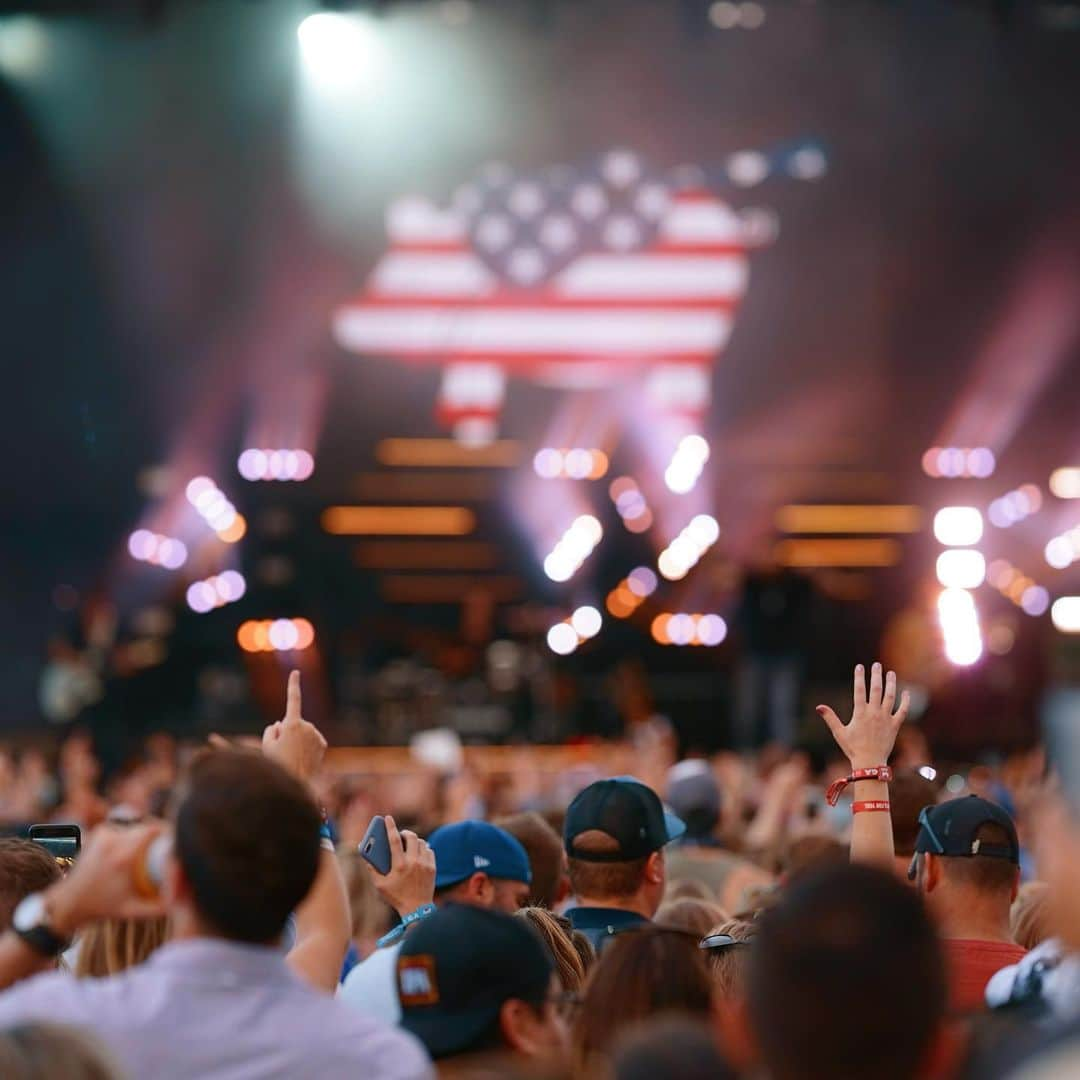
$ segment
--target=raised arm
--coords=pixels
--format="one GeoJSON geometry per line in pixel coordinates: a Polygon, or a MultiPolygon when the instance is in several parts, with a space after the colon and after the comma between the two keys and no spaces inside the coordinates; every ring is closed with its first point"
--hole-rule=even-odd
{"type": "MultiPolygon", "coordinates": [[[[891,670],[883,680],[881,664],[875,662],[872,668],[869,691],[867,691],[864,667],[858,664],[854,670],[853,710],[851,721],[845,726],[831,708],[821,704],[816,709],[827,724],[838,746],[849,761],[853,775],[881,770],[886,766],[893,749],[899,729],[907,715],[910,703],[907,691],[902,694],[899,708],[893,712],[896,701],[896,675],[891,670]]],[[[874,864],[891,871],[895,857],[887,779],[857,779],[854,783],[853,821],[851,839],[851,861],[874,864]]]]}
{"type": "MultiPolygon", "coordinates": [[[[328,839],[324,838],[317,875],[310,891],[295,913],[297,940],[286,958],[289,966],[313,987],[332,994],[338,983],[351,932],[351,923],[348,895],[337,858],[328,839]]],[[[316,727],[303,719],[299,671],[292,671],[288,681],[285,718],[265,729],[262,752],[310,786],[323,760],[327,743],[316,727]]]]}

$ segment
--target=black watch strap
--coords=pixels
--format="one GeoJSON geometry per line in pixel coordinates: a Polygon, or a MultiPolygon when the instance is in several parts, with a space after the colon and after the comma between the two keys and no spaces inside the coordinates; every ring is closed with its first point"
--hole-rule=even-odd
{"type": "Polygon", "coordinates": [[[40,955],[49,958],[55,958],[65,951],[70,945],[69,941],[57,935],[44,925],[38,925],[25,930],[15,930],[16,934],[32,949],[40,955]]]}

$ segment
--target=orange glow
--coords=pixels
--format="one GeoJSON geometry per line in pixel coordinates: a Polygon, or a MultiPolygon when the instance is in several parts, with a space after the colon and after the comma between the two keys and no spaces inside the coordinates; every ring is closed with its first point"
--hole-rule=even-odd
{"type": "Polygon", "coordinates": [[[391,438],[380,441],[376,448],[376,457],[381,464],[389,466],[422,467],[462,467],[507,468],[516,466],[521,458],[521,448],[519,442],[512,440],[500,440],[485,446],[471,447],[451,439],[427,438],[391,438]]]}
{"type": "Polygon", "coordinates": [[[293,620],[298,633],[298,638],[296,646],[296,650],[302,650],[308,648],[313,644],[315,635],[313,626],[307,619],[301,618],[293,620]]]}
{"type": "Polygon", "coordinates": [[[246,652],[254,652],[259,651],[259,647],[256,632],[258,623],[251,621],[246,621],[239,628],[237,634],[238,645],[246,652]]]}
{"type": "Polygon", "coordinates": [[[789,505],[781,507],[776,513],[776,525],[781,532],[795,533],[914,533],[921,528],[922,513],[918,506],[910,505],[835,505],[789,505]]]}
{"type": "Polygon", "coordinates": [[[588,479],[599,479],[606,475],[609,467],[609,458],[603,451],[596,449],[591,450],[593,467],[588,479]]]}
{"type": "Polygon", "coordinates": [[[625,580],[607,595],[606,605],[609,613],[618,618],[627,618],[635,611],[642,601],[642,600],[630,591],[625,580]]]}
{"type": "Polygon", "coordinates": [[[271,651],[271,647],[269,639],[270,622],[267,620],[259,621],[254,624],[253,639],[256,651],[271,651]]]}
{"type": "Polygon", "coordinates": [[[654,639],[657,643],[664,645],[671,645],[671,640],[667,630],[671,619],[671,614],[660,614],[654,618],[651,627],[651,632],[654,639]]]}
{"type": "Polygon", "coordinates": [[[653,516],[651,511],[646,509],[644,513],[633,519],[624,519],[624,524],[628,531],[635,533],[642,533],[650,529],[653,523],[653,516]]]}
{"type": "Polygon", "coordinates": [[[235,543],[244,537],[247,531],[247,526],[245,518],[238,513],[231,524],[227,528],[222,530],[217,533],[218,538],[226,543],[235,543]]]}
{"type": "Polygon", "coordinates": [[[358,506],[333,506],[324,510],[321,521],[326,532],[337,535],[406,535],[459,536],[471,533],[475,527],[475,514],[465,507],[432,506],[428,507],[358,506]]]}
{"type": "Polygon", "coordinates": [[[774,558],[782,565],[792,567],[881,567],[895,565],[901,558],[901,546],[897,541],[889,539],[816,539],[812,540],[783,540],[774,547],[774,558]]]}

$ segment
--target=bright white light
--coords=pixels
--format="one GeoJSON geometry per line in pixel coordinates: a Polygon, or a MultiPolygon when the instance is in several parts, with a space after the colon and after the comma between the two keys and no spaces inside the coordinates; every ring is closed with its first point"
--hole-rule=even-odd
{"type": "Polygon", "coordinates": [[[151,559],[157,548],[157,538],[151,531],[140,529],[133,532],[129,538],[128,547],[130,553],[136,560],[147,561],[151,559]]]}
{"type": "Polygon", "coordinates": [[[564,467],[567,476],[573,479],[585,479],[593,472],[593,456],[588,450],[576,448],[569,450],[565,456],[564,467]]]}
{"type": "Polygon", "coordinates": [[[927,765],[919,768],[918,770],[918,774],[925,779],[932,782],[937,778],[937,770],[931,766],[927,765]]]}
{"type": "Polygon", "coordinates": [[[188,588],[186,596],[189,607],[197,613],[207,613],[216,606],[216,598],[213,594],[213,590],[209,589],[210,595],[206,595],[208,587],[205,582],[196,582],[188,588]]]}
{"type": "Polygon", "coordinates": [[[571,624],[575,632],[582,638],[588,639],[599,633],[602,625],[602,616],[596,608],[591,606],[584,606],[577,609],[571,617],[571,624]]]}
{"type": "Polygon", "coordinates": [[[575,570],[574,564],[565,556],[557,552],[553,552],[544,559],[543,568],[546,575],[550,580],[560,583],[567,581],[572,577],[575,570]]]}
{"type": "Polygon", "coordinates": [[[315,462],[312,454],[305,450],[296,450],[297,466],[294,474],[293,479],[298,482],[306,480],[313,474],[315,462]]]}
{"type": "Polygon", "coordinates": [[[260,449],[250,448],[242,452],[238,459],[237,466],[239,472],[242,477],[250,481],[255,481],[262,478],[267,467],[266,456],[260,449]]]}
{"type": "Polygon", "coordinates": [[[684,494],[693,489],[710,454],[709,445],[701,435],[688,435],[681,440],[664,474],[665,485],[676,494],[684,494]]]}
{"type": "Polygon", "coordinates": [[[553,448],[543,448],[535,454],[533,465],[535,473],[542,478],[551,479],[559,477],[563,471],[563,456],[561,452],[553,448]]]}
{"type": "Polygon", "coordinates": [[[944,552],[938,557],[936,570],[939,582],[946,588],[969,589],[975,588],[982,584],[985,579],[986,569],[985,559],[979,551],[969,550],[953,549],[944,552]]]}
{"type": "Polygon", "coordinates": [[[1080,596],[1064,596],[1055,601],[1051,608],[1051,616],[1054,626],[1063,633],[1080,633],[1080,596]]]}
{"type": "Polygon", "coordinates": [[[161,565],[168,569],[177,569],[186,562],[188,555],[186,546],[178,539],[166,538],[160,542],[158,547],[157,558],[161,565]]]}
{"type": "Polygon", "coordinates": [[[551,627],[547,634],[547,643],[552,652],[562,656],[569,655],[577,648],[579,641],[577,632],[571,625],[565,622],[561,622],[551,627]]]}
{"type": "Polygon", "coordinates": [[[0,19],[0,71],[12,77],[33,77],[43,69],[47,60],[49,43],[44,24],[38,19],[30,16],[0,19]]]}
{"type": "Polygon", "coordinates": [[[296,648],[299,640],[299,630],[292,619],[278,619],[273,622],[269,628],[268,639],[271,646],[278,651],[288,651],[296,648]]]}
{"type": "Polygon", "coordinates": [[[383,58],[379,45],[376,25],[359,15],[323,12],[310,15],[300,23],[297,32],[305,76],[314,86],[331,91],[348,89],[368,84],[381,72],[383,58]]]}
{"type": "Polygon", "coordinates": [[[975,663],[982,657],[983,647],[981,636],[977,626],[952,634],[947,634],[945,638],[945,653],[948,660],[956,666],[969,666],[975,663]]]}
{"type": "Polygon", "coordinates": [[[1040,616],[1046,612],[1049,606],[1049,593],[1044,587],[1036,585],[1028,588],[1022,593],[1020,604],[1022,610],[1029,615],[1036,617],[1040,616]]]}
{"type": "Polygon", "coordinates": [[[188,484],[186,488],[186,497],[192,504],[198,506],[200,500],[212,495],[216,490],[216,485],[208,478],[204,476],[199,476],[192,479],[188,484]]]}
{"type": "Polygon", "coordinates": [[[553,581],[564,582],[570,579],[601,540],[604,531],[599,521],[592,515],[582,515],[574,521],[545,559],[543,566],[545,574],[553,581]]]}
{"type": "Polygon", "coordinates": [[[981,447],[968,451],[966,458],[966,470],[969,475],[976,478],[986,478],[992,475],[996,466],[996,461],[993,452],[987,448],[981,447]]]}
{"type": "Polygon", "coordinates": [[[628,187],[638,179],[641,173],[641,165],[637,157],[632,152],[624,150],[617,150],[607,154],[601,167],[605,178],[612,186],[620,188],[628,187]]]}
{"type": "Polygon", "coordinates": [[[581,531],[582,535],[586,537],[593,547],[601,541],[603,534],[603,529],[598,519],[591,515],[583,515],[576,519],[573,525],[573,529],[581,531]]]}
{"type": "Polygon", "coordinates": [[[755,151],[743,151],[733,155],[728,159],[727,166],[728,175],[735,184],[746,187],[753,186],[765,179],[768,175],[769,169],[768,161],[764,155],[755,151]]]}
{"type": "Polygon", "coordinates": [[[977,617],[977,611],[975,606],[974,599],[968,591],[958,588],[945,588],[939,596],[938,601],[939,616],[942,622],[951,620],[972,619],[977,617]]]}
{"type": "Polygon", "coordinates": [[[1060,499],[1080,499],[1080,467],[1072,466],[1055,469],[1049,479],[1049,486],[1052,493],[1060,499]]]}
{"type": "Polygon", "coordinates": [[[1044,553],[1046,561],[1053,569],[1064,569],[1070,566],[1074,560],[1073,547],[1067,535],[1063,535],[1054,538],[1047,544],[1044,553]]]}
{"type": "Polygon", "coordinates": [[[720,534],[719,526],[714,517],[702,514],[697,516],[692,520],[687,528],[694,541],[702,548],[706,548],[715,543],[720,534]]]}
{"type": "Polygon", "coordinates": [[[228,570],[217,577],[214,582],[214,588],[223,602],[233,602],[241,598],[246,590],[246,583],[242,575],[236,571],[228,570]]]}
{"type": "Polygon", "coordinates": [[[672,616],[667,625],[667,631],[671,641],[675,645],[688,645],[694,638],[696,629],[695,622],[691,615],[679,613],[672,616]]]}
{"type": "Polygon", "coordinates": [[[697,621],[697,636],[702,645],[709,646],[715,646],[721,644],[727,636],[727,626],[725,622],[720,616],[713,614],[707,614],[700,617],[697,621]]]}
{"type": "MultiPolygon", "coordinates": [[[[973,597],[962,588],[948,587],[941,593],[938,600],[939,618],[943,634],[946,658],[952,663],[959,666],[968,666],[974,663],[981,657],[983,650],[982,638],[973,597]]],[[[969,552],[948,552],[944,554],[973,554],[969,552]]]]}
{"type": "Polygon", "coordinates": [[[943,507],[934,517],[934,534],[940,543],[951,546],[968,546],[976,543],[981,539],[983,532],[983,520],[978,508],[967,506],[943,507]]]}
{"type": "Polygon", "coordinates": [[[627,579],[628,588],[634,595],[644,598],[652,594],[658,586],[658,580],[656,575],[649,567],[640,566],[631,571],[627,579]]]}
{"type": "Polygon", "coordinates": [[[938,474],[943,477],[952,478],[962,476],[966,469],[966,456],[963,450],[951,447],[941,450],[938,455],[937,466],[938,474]]]}
{"type": "Polygon", "coordinates": [[[663,550],[658,559],[658,567],[663,577],[670,581],[682,580],[688,572],[688,567],[682,562],[669,550],[663,550]]]}

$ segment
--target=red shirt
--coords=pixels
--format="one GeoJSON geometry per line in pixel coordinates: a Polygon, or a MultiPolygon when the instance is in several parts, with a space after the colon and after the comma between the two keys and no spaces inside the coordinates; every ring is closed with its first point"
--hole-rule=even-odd
{"type": "Polygon", "coordinates": [[[1002,968],[1019,962],[1026,952],[1021,946],[1006,942],[971,940],[945,940],[944,944],[949,990],[949,1008],[952,1013],[969,1013],[986,1009],[985,988],[991,977],[1002,968]]]}

